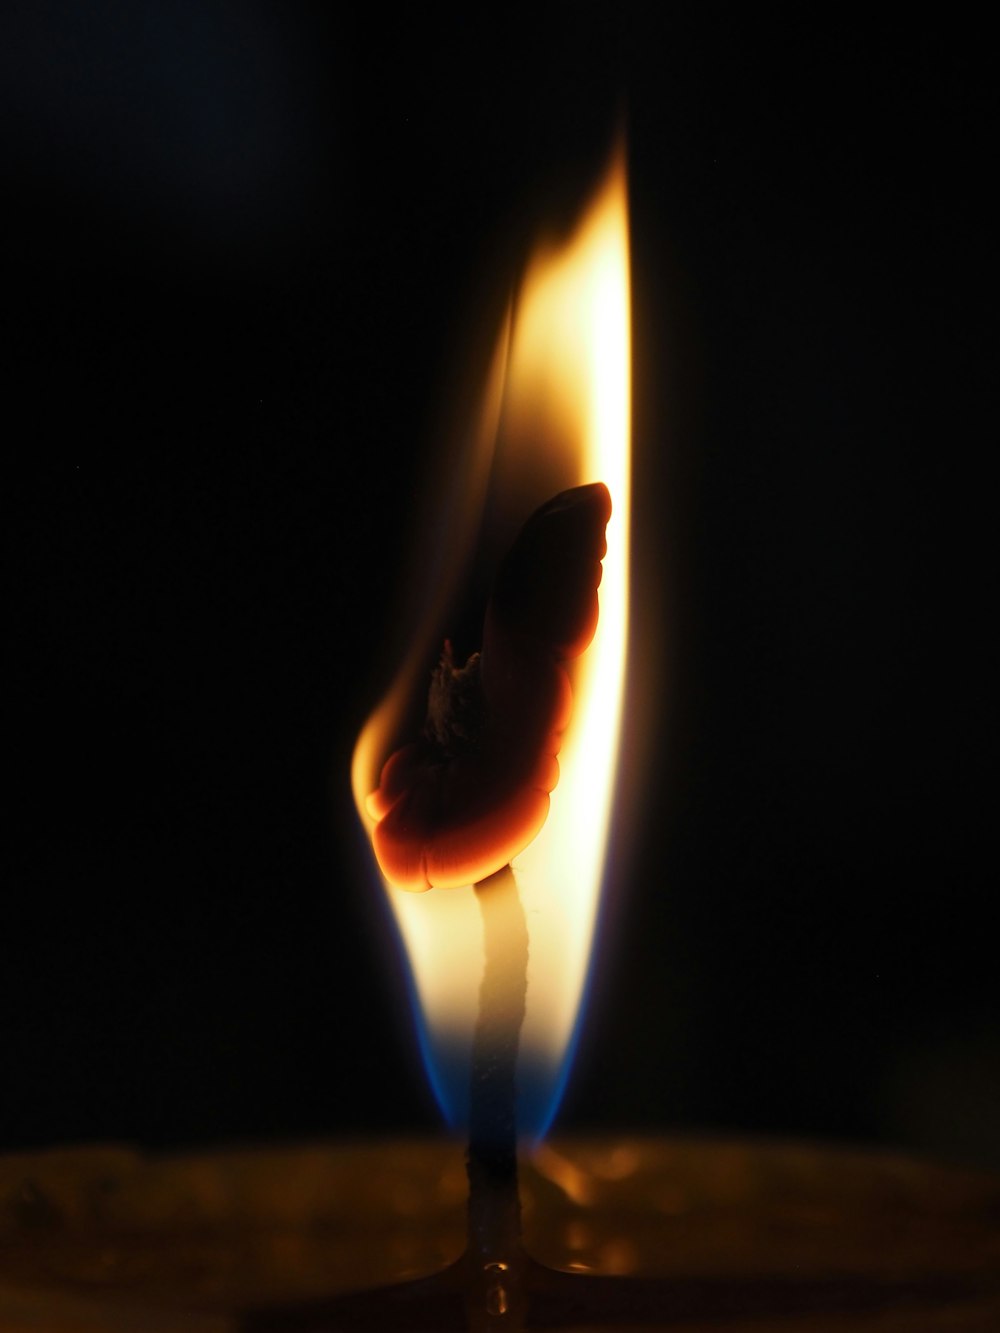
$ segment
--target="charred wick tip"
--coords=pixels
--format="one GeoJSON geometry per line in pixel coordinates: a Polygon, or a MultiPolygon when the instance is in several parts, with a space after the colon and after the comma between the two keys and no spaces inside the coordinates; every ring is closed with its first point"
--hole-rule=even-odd
{"type": "Polygon", "coordinates": [[[451,642],[446,639],[439,662],[432,675],[423,734],[426,741],[436,748],[443,760],[475,751],[478,747],[486,722],[486,711],[479,671],[480,654],[475,652],[461,668],[455,665],[451,642]]]}
{"type": "Polygon", "coordinates": [[[422,738],[396,751],[383,766],[377,791],[369,797],[369,808],[377,822],[372,834],[374,853],[387,880],[396,887],[417,891],[466,885],[487,877],[525,849],[543,827],[559,774],[557,757],[571,710],[572,690],[567,664],[586,649],[598,625],[598,595],[612,498],[599,481],[559,493],[531,515],[499,568],[484,623],[483,651],[457,667],[448,642],[431,682],[422,738]]]}

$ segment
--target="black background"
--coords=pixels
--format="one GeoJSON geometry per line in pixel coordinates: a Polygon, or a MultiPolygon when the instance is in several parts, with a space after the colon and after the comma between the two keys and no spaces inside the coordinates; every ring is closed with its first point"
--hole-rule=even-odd
{"type": "Polygon", "coordinates": [[[972,31],[823,10],[783,22],[666,5],[656,20],[561,7],[345,17],[322,5],[134,2],[6,6],[2,50],[7,250],[4,533],[7,544],[7,872],[3,888],[0,1147],[111,1137],[157,1145],[435,1127],[387,923],[363,871],[346,782],[351,742],[382,681],[410,507],[481,291],[550,215],[567,216],[600,169],[623,100],[628,112],[634,278],[636,431],[643,499],[658,531],[656,617],[665,627],[661,717],[628,891],[615,907],[563,1126],[699,1128],[862,1139],[1000,1165],[1000,1075],[989,737],[996,693],[986,555],[993,507],[980,459],[995,447],[982,406],[988,360],[986,87],[972,31]]]}

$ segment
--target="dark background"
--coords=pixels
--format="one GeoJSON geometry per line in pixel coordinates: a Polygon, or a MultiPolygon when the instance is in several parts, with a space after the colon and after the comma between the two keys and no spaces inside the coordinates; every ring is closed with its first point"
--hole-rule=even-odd
{"type": "Polygon", "coordinates": [[[986,79],[959,19],[926,28],[832,10],[779,23],[666,5],[656,21],[553,7],[361,18],[306,4],[36,3],[5,7],[0,54],[5,142],[5,458],[7,846],[0,951],[0,1147],[119,1137],[154,1145],[435,1127],[386,919],[364,873],[346,785],[349,748],[382,681],[411,503],[481,290],[552,211],[565,217],[600,169],[623,98],[628,108],[634,275],[636,433],[647,524],[656,530],[656,617],[666,626],[662,716],[627,894],[616,904],[561,1125],[716,1129],[880,1141],[1000,1166],[1000,1072],[989,736],[996,690],[987,548],[994,517],[980,458],[996,446],[983,410],[988,345],[986,79]]]}

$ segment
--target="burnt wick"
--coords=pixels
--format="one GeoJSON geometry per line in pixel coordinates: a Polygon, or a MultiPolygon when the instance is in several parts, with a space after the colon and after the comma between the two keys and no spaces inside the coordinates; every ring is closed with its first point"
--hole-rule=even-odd
{"type": "Polygon", "coordinates": [[[427,742],[436,749],[442,762],[477,750],[486,724],[487,705],[483,694],[480,671],[480,654],[474,652],[463,667],[456,667],[451,641],[445,640],[440,660],[432,675],[423,734],[427,742]]]}
{"type": "Polygon", "coordinates": [[[367,796],[366,806],[374,822],[372,845],[384,877],[392,886],[412,891],[461,887],[486,880],[521,852],[541,831],[559,775],[558,755],[572,709],[572,686],[567,666],[586,649],[596,631],[606,525],[611,513],[611,498],[603,483],[591,483],[558,494],[531,515],[499,566],[483,622],[482,650],[458,667],[448,641],[432,677],[426,720],[420,737],[392,752],[381,770],[377,789],[367,796]]]}

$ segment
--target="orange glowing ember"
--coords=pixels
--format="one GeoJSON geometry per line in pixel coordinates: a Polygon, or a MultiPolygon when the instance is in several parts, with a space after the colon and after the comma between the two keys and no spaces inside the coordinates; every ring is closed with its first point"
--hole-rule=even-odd
{"type": "Polygon", "coordinates": [[[485,873],[480,844],[490,843],[490,862],[510,860],[530,934],[527,1011],[520,1044],[522,1066],[549,1070],[553,1089],[573,1032],[590,960],[616,785],[629,625],[630,423],[630,325],[625,167],[620,151],[569,237],[539,246],[531,258],[496,345],[476,418],[464,431],[469,445],[451,466],[433,529],[454,542],[438,564],[416,629],[392,686],[363,728],[354,753],[352,781],[357,809],[389,880],[413,888],[448,884],[449,892],[402,893],[385,886],[409,958],[433,1067],[437,1046],[462,1049],[471,1039],[484,960],[482,918],[470,885],[485,873]],[[427,754],[406,730],[449,625],[449,609],[481,531],[475,558],[483,569],[500,570],[506,553],[525,549],[518,534],[529,515],[542,534],[557,518],[537,513],[555,496],[586,486],[575,518],[585,518],[587,577],[576,583],[552,573],[529,635],[504,603],[502,573],[488,613],[479,668],[488,705],[486,746],[495,773],[480,772],[474,755],[450,756],[442,774],[430,774],[427,754]],[[566,679],[572,687],[572,719],[565,726],[566,679]],[[593,631],[602,554],[599,621],[593,631]]]}
{"type": "Polygon", "coordinates": [[[592,640],[598,621],[598,592],[611,501],[606,487],[599,483],[561,493],[531,517],[500,568],[487,613],[482,651],[460,669],[454,666],[449,642],[433,680],[424,737],[395,752],[382,770],[379,787],[367,800],[367,810],[376,819],[372,843],[382,872],[393,887],[418,890],[464,886],[488,878],[523,850],[542,828],[559,772],[557,755],[571,711],[572,688],[563,663],[578,657],[592,640]]]}

